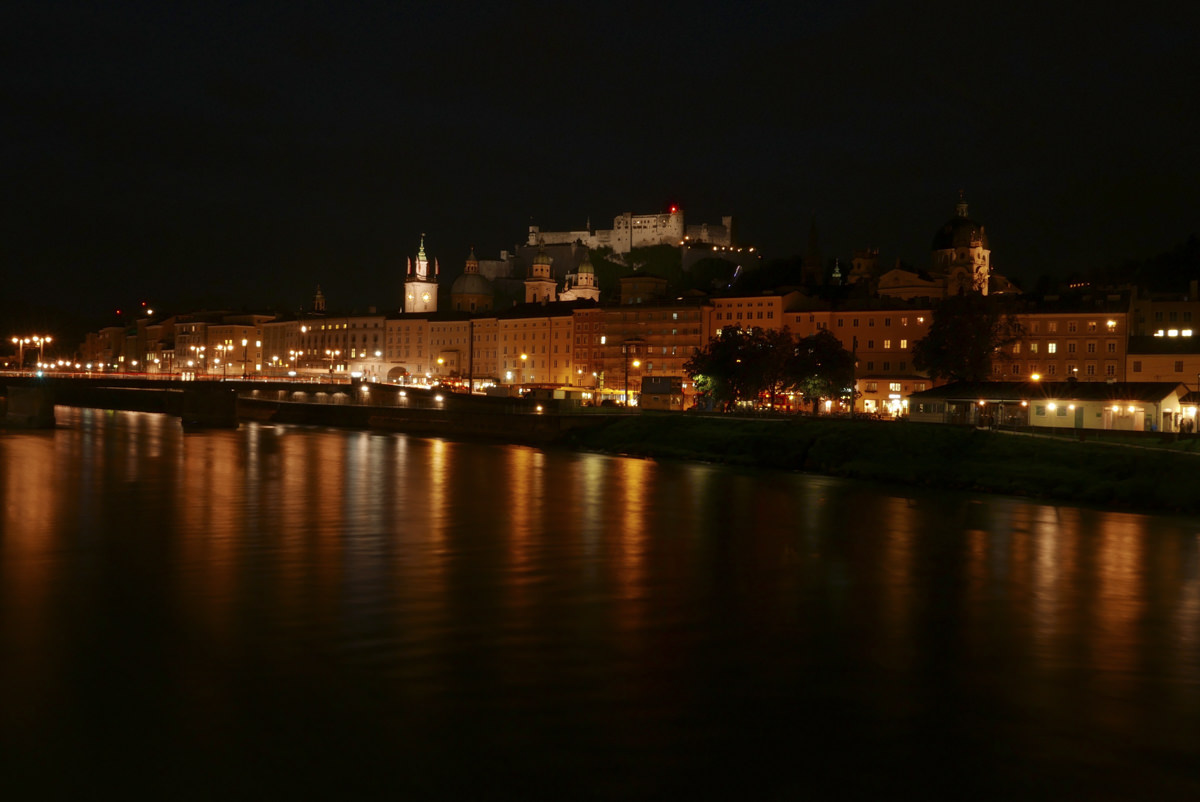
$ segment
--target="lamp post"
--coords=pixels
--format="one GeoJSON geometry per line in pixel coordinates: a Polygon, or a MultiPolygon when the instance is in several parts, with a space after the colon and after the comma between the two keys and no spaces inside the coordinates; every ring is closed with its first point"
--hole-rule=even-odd
{"type": "Polygon", "coordinates": [[[336,350],[326,349],[325,353],[329,361],[329,375],[332,380],[334,369],[334,361],[341,354],[341,350],[336,350]]]}
{"type": "MultiPolygon", "coordinates": [[[[622,345],[622,349],[624,353],[624,371],[623,402],[627,408],[629,405],[629,377],[630,357],[635,345],[641,342],[641,340],[627,340],[622,345]]],[[[633,364],[634,369],[640,367],[640,360],[634,359],[633,364]]]]}
{"type": "Polygon", "coordinates": [[[222,365],[223,375],[223,379],[227,378],[228,352],[231,346],[223,344],[215,345],[215,350],[220,351],[223,356],[216,358],[216,363],[222,365]]]}
{"type": "Polygon", "coordinates": [[[519,377],[518,384],[523,386],[525,380],[526,374],[525,370],[526,366],[526,362],[529,354],[523,353],[520,354],[521,364],[521,372],[519,377]]]}
{"type": "Polygon", "coordinates": [[[45,337],[35,336],[32,339],[37,343],[39,351],[39,363],[43,361],[44,357],[44,345],[47,343],[52,342],[52,338],[48,336],[45,337]]]}
{"type": "MultiPolygon", "coordinates": [[[[248,356],[247,352],[248,342],[248,338],[244,338],[240,341],[243,349],[241,362],[242,366],[242,378],[247,379],[247,370],[248,356]]],[[[256,348],[261,348],[261,341],[256,339],[256,348]]]]}
{"type": "Polygon", "coordinates": [[[188,367],[196,367],[203,371],[205,367],[204,363],[206,346],[202,345],[190,345],[189,348],[192,353],[193,359],[188,361],[188,367]]]}
{"type": "Polygon", "coordinates": [[[11,342],[18,347],[18,357],[17,370],[20,371],[23,367],[23,353],[25,342],[22,338],[16,337],[12,337],[11,342]]]}

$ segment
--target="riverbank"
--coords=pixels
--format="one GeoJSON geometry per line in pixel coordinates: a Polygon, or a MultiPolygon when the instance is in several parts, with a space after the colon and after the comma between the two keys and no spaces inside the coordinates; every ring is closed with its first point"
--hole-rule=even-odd
{"type": "Polygon", "coordinates": [[[801,417],[782,419],[747,419],[644,414],[636,417],[608,420],[602,426],[567,433],[561,443],[573,448],[644,457],[699,460],[737,465],[813,472],[836,476],[928,487],[1007,494],[1122,509],[1200,514],[1200,454],[1106,443],[1070,441],[969,428],[905,423],[801,417]]]}

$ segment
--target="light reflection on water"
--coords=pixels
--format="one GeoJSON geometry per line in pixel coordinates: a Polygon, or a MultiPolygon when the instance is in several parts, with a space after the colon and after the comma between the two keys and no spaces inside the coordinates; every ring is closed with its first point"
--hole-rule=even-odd
{"type": "Polygon", "coordinates": [[[157,793],[208,798],[231,785],[247,792],[345,793],[383,789],[429,796],[579,794],[601,796],[888,793],[897,787],[988,796],[1179,796],[1200,791],[1192,758],[1200,746],[1200,521],[880,487],[807,476],[365,433],[246,425],[234,432],[183,434],[174,420],[159,416],[60,409],[56,432],[0,435],[0,730],[3,773],[38,797],[88,791],[100,780],[157,793]]]}

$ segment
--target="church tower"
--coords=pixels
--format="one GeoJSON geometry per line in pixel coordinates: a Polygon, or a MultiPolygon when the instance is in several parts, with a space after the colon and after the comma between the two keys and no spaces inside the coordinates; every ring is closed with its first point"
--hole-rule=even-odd
{"type": "Polygon", "coordinates": [[[525,281],[525,301],[531,303],[535,302],[545,303],[557,300],[556,295],[556,283],[551,275],[551,267],[552,259],[545,251],[545,245],[543,240],[539,245],[539,250],[533,261],[529,274],[525,281]]]}
{"type": "Polygon", "coordinates": [[[422,234],[416,264],[409,258],[405,282],[404,313],[430,313],[437,311],[437,276],[440,271],[435,259],[432,272],[424,249],[424,234],[422,234]]]}

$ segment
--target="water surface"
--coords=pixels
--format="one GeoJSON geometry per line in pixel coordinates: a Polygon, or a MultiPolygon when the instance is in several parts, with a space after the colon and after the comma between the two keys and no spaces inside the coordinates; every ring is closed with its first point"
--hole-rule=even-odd
{"type": "Polygon", "coordinates": [[[59,408],[56,431],[0,434],[0,774],[17,798],[94,797],[100,789],[175,799],[390,796],[413,798],[834,798],[935,793],[963,798],[1200,798],[1200,521],[877,486],[820,477],[359,432],[244,424],[239,430],[187,434],[167,416],[59,408]]]}

